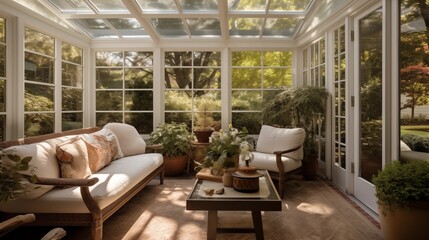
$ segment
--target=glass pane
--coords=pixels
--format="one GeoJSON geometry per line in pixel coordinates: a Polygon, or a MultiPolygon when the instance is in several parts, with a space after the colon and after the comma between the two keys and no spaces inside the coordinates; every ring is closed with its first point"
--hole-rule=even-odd
{"type": "Polygon", "coordinates": [[[265,9],[265,0],[255,0],[251,1],[239,0],[228,0],[228,8],[230,11],[235,10],[246,11],[251,10],[255,10],[264,11],[265,9]]]}
{"type": "Polygon", "coordinates": [[[96,69],[96,88],[99,89],[114,89],[123,88],[123,69],[103,69],[100,68],[96,69]]]}
{"type": "Polygon", "coordinates": [[[326,53],[325,46],[325,42],[324,38],[320,40],[320,51],[321,55],[320,58],[320,62],[321,64],[325,63],[325,51],[326,53]]]}
{"type": "Polygon", "coordinates": [[[190,52],[165,52],[165,66],[192,66],[192,52],[188,51],[190,52]]]}
{"type": "Polygon", "coordinates": [[[341,54],[340,57],[340,74],[339,79],[342,80],[346,79],[345,73],[346,71],[346,63],[345,54],[341,54]]]}
{"type": "Polygon", "coordinates": [[[258,36],[260,35],[262,19],[260,18],[230,18],[229,21],[229,32],[230,36],[258,36]]]}
{"type": "Polygon", "coordinates": [[[62,85],[67,86],[72,86],[80,88],[84,87],[83,86],[83,68],[80,66],[63,62],[62,65],[62,85]]]}
{"type": "Polygon", "coordinates": [[[0,141],[6,141],[6,115],[0,115],[0,141]]]}
{"type": "Polygon", "coordinates": [[[192,85],[192,69],[190,68],[166,68],[165,87],[168,89],[174,88],[187,89],[192,88],[191,83],[192,85]]]}
{"type": "Polygon", "coordinates": [[[63,113],[62,116],[62,131],[65,131],[74,129],[78,129],[83,127],[83,113],[63,113]]]}
{"type": "Polygon", "coordinates": [[[261,125],[261,114],[260,112],[242,113],[233,112],[232,115],[232,126],[238,129],[242,129],[244,126],[247,129],[249,134],[258,134],[260,133],[261,125]]]}
{"type": "Polygon", "coordinates": [[[109,28],[106,24],[103,19],[92,19],[88,18],[90,19],[69,19],[76,24],[86,32],[90,34],[91,36],[95,38],[100,37],[105,37],[116,38],[118,37],[116,33],[109,28]]]}
{"type": "Polygon", "coordinates": [[[346,116],[346,106],[345,102],[346,98],[346,85],[344,81],[343,81],[341,82],[340,83],[340,93],[339,91],[340,96],[339,97],[340,111],[339,115],[342,116],[346,116]]]}
{"type": "Polygon", "coordinates": [[[195,91],[194,96],[194,111],[198,112],[199,108],[198,110],[199,103],[203,100],[211,102],[210,103],[211,112],[212,111],[220,111],[221,109],[221,92],[219,91],[195,91]]]}
{"type": "Polygon", "coordinates": [[[126,51],[125,54],[125,66],[131,67],[132,66],[152,66],[153,64],[153,52],[144,52],[130,51],[126,51]]]}
{"type": "Polygon", "coordinates": [[[119,111],[123,110],[122,106],[123,102],[123,95],[122,91],[96,91],[96,110],[115,110],[119,111]]]}
{"type": "Polygon", "coordinates": [[[291,87],[292,85],[292,69],[290,68],[264,68],[264,88],[272,88],[291,87]]]}
{"type": "Polygon", "coordinates": [[[25,114],[24,119],[24,133],[25,137],[35,136],[40,135],[52,133],[54,132],[54,114],[52,113],[44,113],[38,114],[33,113],[31,114],[25,114]]]}
{"type": "Polygon", "coordinates": [[[0,42],[5,43],[6,43],[6,23],[5,19],[1,18],[0,19],[0,42]]]}
{"type": "Polygon", "coordinates": [[[192,108],[192,93],[191,91],[187,91],[179,90],[181,91],[171,90],[166,90],[165,93],[165,110],[186,110],[190,111],[192,108]]]}
{"type": "Polygon", "coordinates": [[[178,18],[151,18],[152,23],[155,28],[160,36],[165,37],[175,37],[188,36],[184,29],[183,23],[182,19],[178,18]]]}
{"type": "Polygon", "coordinates": [[[140,134],[149,134],[154,130],[153,127],[153,113],[125,113],[124,115],[125,119],[125,123],[129,124],[135,127],[140,134]]]}
{"type": "Polygon", "coordinates": [[[96,66],[123,66],[123,53],[121,52],[96,52],[96,66]]]}
{"type": "Polygon", "coordinates": [[[184,123],[187,125],[188,129],[191,129],[192,125],[192,114],[188,112],[165,112],[165,122],[168,123],[173,123],[171,122],[180,123],[184,123]]]}
{"type": "Polygon", "coordinates": [[[297,26],[299,20],[296,18],[267,18],[265,24],[263,34],[265,36],[275,36],[292,37],[295,31],[295,27],[297,26]]]}
{"type": "Polygon", "coordinates": [[[233,68],[232,71],[232,88],[261,88],[261,69],[259,68],[233,68]]]}
{"type": "Polygon", "coordinates": [[[221,66],[221,53],[219,52],[213,52],[209,51],[205,52],[197,52],[197,51],[193,53],[194,61],[194,66],[221,66]]]}
{"type": "Polygon", "coordinates": [[[25,28],[25,48],[28,50],[33,51],[47,55],[52,56],[56,55],[55,54],[55,40],[54,38],[39,32],[30,28],[25,28]]]}
{"type": "Polygon", "coordinates": [[[201,89],[205,88],[214,89],[220,89],[221,85],[221,76],[220,69],[213,69],[197,68],[199,69],[194,69],[194,89],[201,89]]]}
{"type": "Polygon", "coordinates": [[[262,95],[261,91],[246,91],[240,90],[242,91],[232,91],[232,110],[260,110],[261,108],[262,99],[262,95]]]}
{"type": "Polygon", "coordinates": [[[62,59],[67,61],[72,62],[77,64],[82,65],[83,51],[81,48],[79,48],[67,43],[63,43],[62,46],[62,59]]]}
{"type": "Polygon", "coordinates": [[[382,168],[382,99],[382,44],[382,11],[380,9],[371,13],[359,21],[359,28],[360,32],[359,37],[359,54],[360,60],[359,73],[361,102],[360,103],[360,157],[359,176],[371,182],[372,176],[377,174],[382,168]]]}
{"type": "Polygon", "coordinates": [[[304,11],[307,9],[308,5],[310,2],[310,0],[272,0],[270,6],[270,11],[304,11]]]}
{"type": "Polygon", "coordinates": [[[25,52],[25,80],[34,81],[54,84],[54,61],[55,59],[27,52],[25,52]]]}
{"type": "Polygon", "coordinates": [[[25,86],[25,99],[24,107],[25,111],[54,111],[54,87],[43,85],[26,83],[25,86]]]}
{"type": "Polygon", "coordinates": [[[101,127],[102,127],[106,124],[112,122],[117,122],[122,123],[123,121],[123,114],[121,113],[98,113],[100,112],[96,113],[96,126],[101,127]]]}
{"type": "Polygon", "coordinates": [[[105,11],[111,12],[120,11],[128,11],[124,4],[123,4],[121,0],[108,0],[110,1],[102,0],[91,0],[91,2],[95,5],[98,10],[102,12],[105,11]]]}
{"type": "Polygon", "coordinates": [[[80,0],[66,0],[68,1],[60,0],[50,0],[50,2],[54,4],[60,11],[65,12],[76,12],[76,11],[80,13],[91,13],[93,12],[87,5],[84,1],[80,0]]]}
{"type": "Polygon", "coordinates": [[[130,69],[125,69],[125,88],[130,89],[130,88],[137,89],[152,89],[153,87],[153,69],[151,68],[134,68],[130,69]]]}
{"type": "MultiPolygon", "coordinates": [[[[154,1],[140,0],[136,0],[143,11],[156,12],[178,12],[176,5],[174,0],[158,0],[154,1]]],[[[202,1],[200,2],[204,2],[206,1],[202,1]]],[[[201,1],[196,1],[199,2],[201,1]]]]}
{"type": "Polygon", "coordinates": [[[0,77],[6,77],[6,46],[2,45],[0,45],[0,77]]]}
{"type": "Polygon", "coordinates": [[[0,79],[0,112],[5,112],[6,110],[6,81],[2,79],[0,79]]]}
{"type": "Polygon", "coordinates": [[[138,19],[132,18],[117,18],[113,19],[107,19],[120,33],[121,35],[125,37],[140,36],[145,36],[149,35],[147,33],[137,20],[138,19]]]}
{"type": "Polygon", "coordinates": [[[400,91],[400,130],[401,138],[398,144],[401,150],[400,155],[401,160],[407,161],[417,159],[429,159],[428,155],[429,151],[429,114],[427,110],[429,106],[428,98],[429,94],[429,76],[428,74],[429,68],[427,59],[429,59],[429,52],[427,51],[429,31],[425,23],[429,18],[429,14],[427,8],[428,1],[407,1],[401,0],[400,43],[399,51],[400,77],[399,87],[400,91]]]}
{"type": "Polygon", "coordinates": [[[264,52],[264,57],[263,62],[264,60],[264,66],[292,66],[292,52],[286,51],[288,52],[283,52],[277,51],[273,52],[267,51],[269,52],[264,52]]]}
{"type": "Polygon", "coordinates": [[[197,1],[183,0],[179,0],[181,6],[184,11],[192,11],[196,10],[201,11],[217,11],[218,9],[218,5],[216,0],[211,0],[197,1]]]}
{"type": "Polygon", "coordinates": [[[232,54],[232,66],[262,66],[261,60],[262,61],[261,55],[262,57],[262,52],[258,51],[233,51],[232,54]]]}
{"type": "Polygon", "coordinates": [[[219,19],[213,18],[194,18],[190,19],[186,19],[187,22],[192,36],[221,36],[220,23],[219,19]]]}
{"type": "Polygon", "coordinates": [[[125,91],[125,110],[152,110],[153,108],[153,92],[151,91],[125,91]]]}
{"type": "Polygon", "coordinates": [[[340,28],[339,36],[340,40],[340,53],[341,53],[345,52],[345,26],[344,25],[341,27],[340,28]]]}
{"type": "Polygon", "coordinates": [[[64,88],[62,90],[62,110],[65,111],[71,111],[82,110],[83,100],[83,91],[82,89],[64,88]]]}

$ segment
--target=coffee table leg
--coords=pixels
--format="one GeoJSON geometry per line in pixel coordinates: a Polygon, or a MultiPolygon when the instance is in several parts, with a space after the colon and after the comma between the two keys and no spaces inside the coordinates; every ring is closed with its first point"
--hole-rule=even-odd
{"type": "Polygon", "coordinates": [[[208,217],[207,234],[207,240],[215,240],[216,238],[217,228],[218,222],[217,211],[215,210],[209,210],[208,213],[208,217]]]}
{"type": "Polygon", "coordinates": [[[259,211],[252,211],[252,216],[253,222],[256,238],[258,240],[263,240],[264,238],[263,228],[262,221],[261,212],[259,211]]]}

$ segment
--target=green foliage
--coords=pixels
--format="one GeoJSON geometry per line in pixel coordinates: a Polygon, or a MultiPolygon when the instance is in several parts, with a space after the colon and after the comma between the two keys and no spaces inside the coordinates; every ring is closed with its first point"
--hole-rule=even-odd
{"type": "Polygon", "coordinates": [[[165,156],[172,157],[181,156],[187,154],[190,148],[190,143],[193,138],[189,131],[187,126],[183,123],[163,123],[154,131],[150,135],[150,141],[155,144],[162,144],[163,148],[159,151],[165,156]]]}
{"type": "Polygon", "coordinates": [[[203,129],[201,130],[209,129],[213,126],[213,122],[212,111],[214,106],[215,108],[215,101],[207,97],[201,99],[200,100],[197,105],[198,112],[196,114],[196,124],[198,129],[203,129]]]}
{"type": "MultiPolygon", "coordinates": [[[[410,205],[414,201],[429,201],[429,162],[419,160],[415,160],[408,163],[403,163],[396,161],[391,164],[386,166],[384,170],[380,172],[372,179],[376,189],[376,193],[379,203],[386,205],[388,211],[395,207],[405,207],[410,205]]],[[[387,212],[383,212],[385,215],[387,212]]]]}
{"type": "Polygon", "coordinates": [[[364,148],[364,153],[373,158],[381,158],[382,141],[382,120],[372,120],[370,121],[362,121],[361,124],[361,144],[363,150],[364,148]]]}
{"type": "Polygon", "coordinates": [[[33,157],[25,157],[21,159],[21,157],[17,155],[6,155],[10,161],[6,162],[3,160],[0,161],[0,202],[6,202],[17,198],[21,196],[27,194],[28,190],[25,185],[26,180],[34,183],[37,179],[36,175],[33,174],[34,170],[29,164],[32,158],[33,157]],[[21,173],[28,170],[30,174],[26,175],[21,173]]]}
{"type": "Polygon", "coordinates": [[[411,149],[411,150],[421,152],[429,152],[429,139],[428,137],[411,134],[405,134],[401,136],[401,140],[408,145],[411,149]]]}

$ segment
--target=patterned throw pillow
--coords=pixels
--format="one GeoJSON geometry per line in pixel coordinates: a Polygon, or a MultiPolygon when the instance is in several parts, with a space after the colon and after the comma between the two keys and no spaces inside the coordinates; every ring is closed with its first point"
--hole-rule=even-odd
{"type": "Polygon", "coordinates": [[[121,158],[124,156],[120,148],[116,137],[114,133],[108,129],[103,129],[91,134],[85,134],[83,137],[88,153],[89,162],[89,166],[93,174],[98,171],[104,167],[110,164],[110,162],[116,159],[121,158]]]}
{"type": "Polygon", "coordinates": [[[84,141],[78,136],[59,144],[56,147],[56,156],[59,161],[61,170],[61,178],[70,178],[74,179],[85,178],[91,174],[91,170],[89,164],[87,148],[84,141]]]}

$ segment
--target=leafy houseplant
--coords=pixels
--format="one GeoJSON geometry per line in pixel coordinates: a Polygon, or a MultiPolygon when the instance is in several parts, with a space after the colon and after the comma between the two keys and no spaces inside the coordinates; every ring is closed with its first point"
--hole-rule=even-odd
{"type": "Polygon", "coordinates": [[[212,116],[212,112],[214,104],[213,101],[207,98],[202,98],[199,102],[197,106],[198,111],[196,113],[196,126],[194,130],[194,132],[199,142],[205,142],[205,143],[209,142],[209,138],[210,136],[213,132],[213,128],[212,128],[214,121],[212,116]]]}
{"type": "Polygon", "coordinates": [[[17,155],[7,155],[8,159],[7,163],[3,158],[0,162],[0,202],[6,202],[20,197],[21,196],[26,194],[29,189],[28,189],[25,182],[36,182],[37,178],[36,175],[33,174],[34,170],[29,164],[32,158],[33,157],[26,157],[21,159],[21,157],[17,155]],[[28,172],[30,174],[24,174],[24,172],[28,172]]]}
{"type": "Polygon", "coordinates": [[[192,137],[185,123],[164,123],[157,127],[157,129],[150,134],[150,142],[154,144],[162,144],[162,148],[159,152],[164,155],[165,175],[170,176],[180,175],[187,166],[188,153],[190,149],[190,144],[192,137]]]}
{"type": "Polygon", "coordinates": [[[386,166],[384,170],[380,171],[377,175],[373,177],[373,183],[375,186],[380,212],[380,219],[382,230],[386,239],[425,239],[429,234],[429,230],[427,227],[427,222],[429,219],[429,162],[421,160],[415,160],[405,163],[395,161],[391,164],[386,166]]]}

